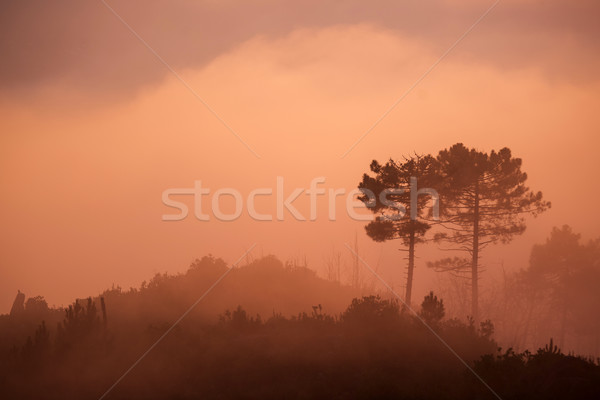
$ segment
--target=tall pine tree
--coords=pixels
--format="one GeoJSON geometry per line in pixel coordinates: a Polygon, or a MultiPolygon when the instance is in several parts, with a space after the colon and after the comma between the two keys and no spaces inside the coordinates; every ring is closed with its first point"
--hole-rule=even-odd
{"type": "Polygon", "coordinates": [[[522,159],[512,157],[510,149],[506,148],[488,153],[466,148],[461,142],[447,149],[440,151],[437,157],[441,185],[437,188],[440,194],[440,200],[443,226],[447,228],[447,232],[437,233],[435,239],[453,244],[456,249],[466,251],[470,256],[470,262],[472,294],[472,318],[478,322],[478,299],[479,262],[481,251],[486,245],[499,242],[508,243],[516,235],[522,234],[526,230],[525,218],[528,214],[535,216],[551,207],[550,202],[544,200],[541,192],[534,192],[525,185],[527,174],[521,171],[522,159]]]}
{"type": "Polygon", "coordinates": [[[408,250],[407,280],[406,284],[405,303],[410,306],[412,293],[412,285],[415,262],[415,245],[424,241],[424,236],[431,226],[431,209],[426,213],[426,207],[431,197],[421,195],[417,196],[417,185],[421,187],[432,187],[432,179],[436,179],[435,159],[431,155],[423,156],[416,155],[401,162],[397,162],[391,159],[383,166],[375,160],[371,163],[370,169],[374,176],[364,174],[359,187],[365,194],[359,198],[367,205],[377,217],[365,227],[368,236],[378,242],[399,239],[408,250]],[[375,197],[367,195],[367,191],[371,192],[375,197]],[[411,200],[411,185],[413,191],[411,200]]]}

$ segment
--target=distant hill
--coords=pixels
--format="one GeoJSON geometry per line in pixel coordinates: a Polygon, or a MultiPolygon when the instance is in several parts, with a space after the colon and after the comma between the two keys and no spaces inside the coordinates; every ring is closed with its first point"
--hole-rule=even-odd
{"type": "MultiPolygon", "coordinates": [[[[214,323],[226,309],[232,310],[241,305],[251,315],[260,315],[263,319],[274,315],[292,316],[304,312],[311,312],[313,306],[321,305],[323,312],[332,315],[340,314],[354,298],[362,294],[360,290],[321,278],[311,269],[301,266],[285,265],[274,256],[266,256],[247,265],[234,268],[221,282],[213,288],[186,319],[198,319],[206,323],[214,323]]],[[[186,273],[172,275],[166,274],[157,274],[147,282],[143,282],[139,288],[124,290],[118,287],[107,290],[100,295],[90,295],[99,308],[99,298],[103,297],[106,304],[109,328],[116,333],[132,330],[138,331],[171,323],[178,318],[208,290],[229,268],[222,259],[211,256],[206,256],[193,262],[186,273]]],[[[50,308],[40,296],[27,299],[21,312],[0,316],[0,346],[4,347],[22,344],[23,337],[30,335],[41,321],[45,320],[49,330],[54,331],[57,323],[63,319],[65,310],[50,308]]],[[[24,301],[24,293],[18,293],[19,303],[24,301]]],[[[79,299],[80,304],[85,304],[86,299],[79,299]]]]}

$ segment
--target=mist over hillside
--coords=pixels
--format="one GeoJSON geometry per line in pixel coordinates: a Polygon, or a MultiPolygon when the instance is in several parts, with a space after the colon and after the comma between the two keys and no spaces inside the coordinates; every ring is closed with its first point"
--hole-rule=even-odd
{"type": "Polygon", "coordinates": [[[506,399],[541,398],[556,394],[592,398],[600,393],[600,367],[597,360],[566,355],[551,341],[536,351],[515,352],[502,347],[494,338],[494,322],[487,320],[477,326],[472,319],[446,318],[444,301],[431,293],[415,309],[415,314],[389,293],[368,293],[375,288],[356,288],[320,278],[308,267],[282,263],[271,255],[231,269],[219,258],[206,256],[192,263],[187,272],[175,275],[157,274],[149,281],[125,291],[116,287],[88,299],[80,299],[66,309],[49,308],[41,296],[27,298],[22,292],[18,294],[10,314],[0,316],[0,392],[9,397],[54,399],[65,398],[148,398],[152,399],[212,397],[217,398],[367,398],[392,396],[445,399],[466,398],[495,398],[495,393],[506,399]],[[551,385],[546,384],[546,374],[556,375],[551,385]]]}

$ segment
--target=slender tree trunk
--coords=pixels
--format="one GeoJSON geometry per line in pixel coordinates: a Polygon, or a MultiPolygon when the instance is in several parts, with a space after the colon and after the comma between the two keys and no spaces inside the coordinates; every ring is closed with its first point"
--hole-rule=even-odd
{"type": "Polygon", "coordinates": [[[359,288],[359,264],[358,251],[358,247],[357,234],[355,233],[354,253],[355,253],[353,265],[352,270],[352,286],[355,288],[359,288]]]}
{"type": "Polygon", "coordinates": [[[475,199],[474,208],[473,231],[472,256],[472,317],[476,325],[479,323],[478,306],[478,269],[479,247],[479,219],[480,215],[479,204],[479,183],[475,182],[475,199]]]}
{"type": "Polygon", "coordinates": [[[406,305],[410,308],[411,304],[412,286],[414,266],[415,248],[415,234],[413,229],[410,233],[409,242],[408,268],[407,273],[407,279],[405,301],[406,305]]]}
{"type": "Polygon", "coordinates": [[[106,308],[105,304],[104,297],[100,297],[101,306],[102,316],[103,326],[105,330],[107,327],[107,317],[106,308]]]}

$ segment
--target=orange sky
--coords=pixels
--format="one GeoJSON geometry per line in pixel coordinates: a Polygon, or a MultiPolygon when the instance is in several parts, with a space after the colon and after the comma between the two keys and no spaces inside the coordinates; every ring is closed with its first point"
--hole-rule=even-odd
{"type": "MultiPolygon", "coordinates": [[[[506,146],[523,159],[531,188],[541,191],[554,204],[551,211],[529,223],[528,232],[510,245],[490,248],[483,257],[491,277],[502,261],[508,270],[526,266],[530,245],[544,240],[553,225],[569,224],[586,238],[598,237],[599,128],[598,25],[589,17],[600,10],[593,2],[503,1],[345,158],[339,157],[394,103],[492,3],[448,0],[419,5],[398,2],[351,3],[329,9],[315,2],[235,2],[152,2],[138,11],[121,2],[108,2],[257,154],[257,158],[102,5],[75,5],[65,2],[25,9],[0,6],[0,47],[4,60],[0,72],[0,300],[0,312],[7,312],[18,288],[29,296],[44,295],[51,304],[66,304],[77,297],[95,294],[112,285],[137,286],[157,272],[185,270],[192,259],[211,253],[232,263],[255,242],[254,257],[272,252],[283,259],[307,257],[310,266],[322,271],[324,259],[336,250],[351,258],[343,244],[358,238],[360,253],[397,288],[403,284],[403,264],[397,243],[375,244],[364,235],[364,222],[351,221],[341,210],[335,223],[326,218],[327,199],[320,199],[318,221],[258,222],[245,215],[235,222],[161,221],[162,214],[173,212],[160,202],[163,189],[192,186],[196,179],[213,190],[231,186],[246,196],[253,188],[274,187],[277,175],[285,178],[286,194],[320,176],[327,178],[324,187],[354,189],[373,158],[383,160],[412,152],[434,153],[459,141],[485,151],[506,146]]],[[[415,280],[417,298],[436,283],[434,275],[423,266],[436,253],[421,250],[415,280]]],[[[275,213],[274,197],[257,201],[259,212],[275,213]]],[[[302,198],[295,204],[304,212],[309,200],[302,198]]]]}

